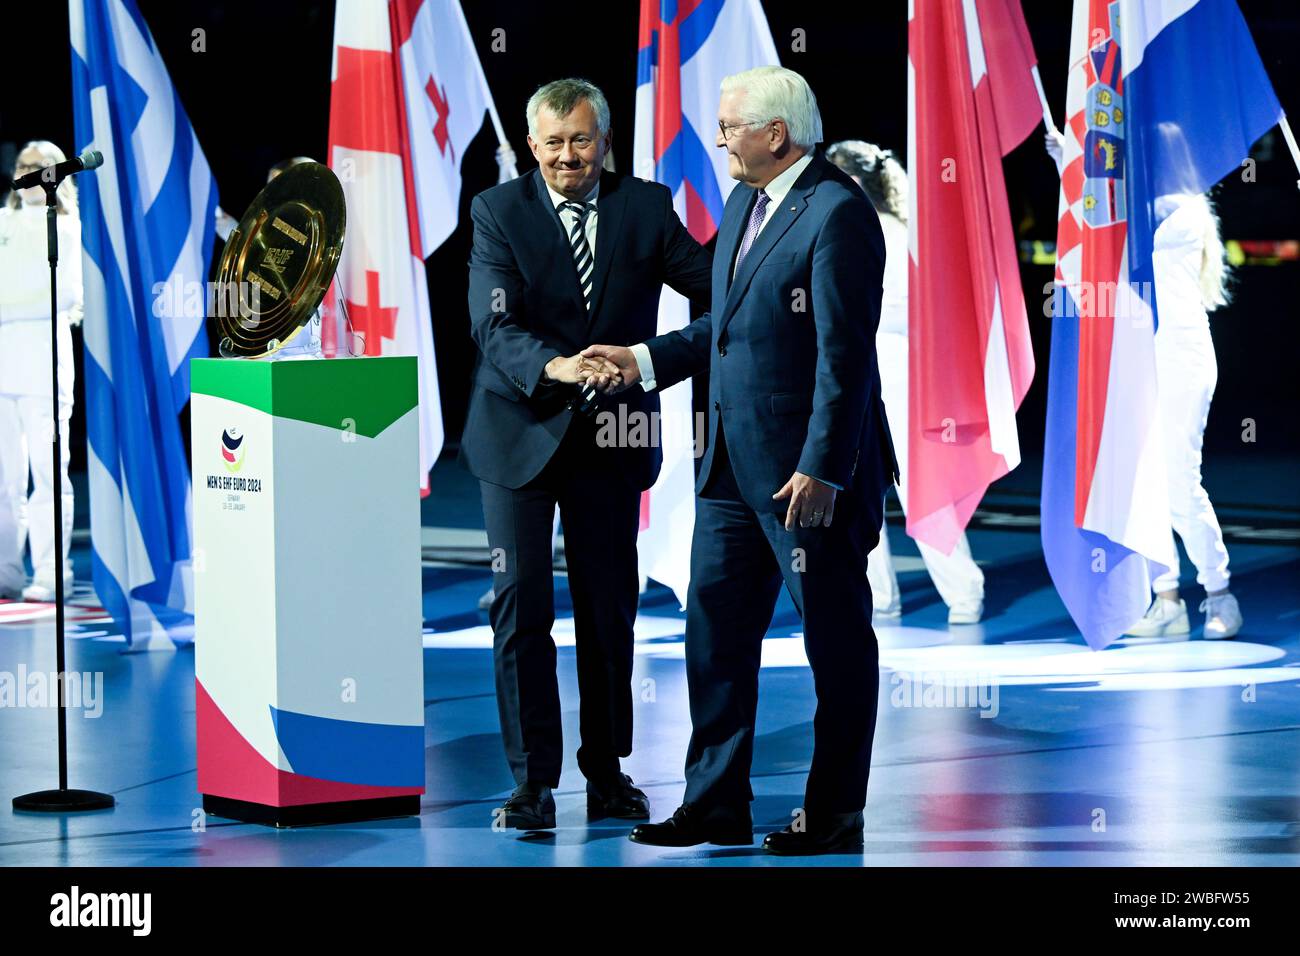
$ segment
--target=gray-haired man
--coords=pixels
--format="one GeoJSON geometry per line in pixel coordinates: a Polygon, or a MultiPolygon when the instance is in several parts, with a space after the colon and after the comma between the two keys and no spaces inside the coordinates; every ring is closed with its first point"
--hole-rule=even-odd
{"type": "MultiPolygon", "coordinates": [[[[529,142],[538,170],[487,190],[474,198],[469,300],[472,334],[480,351],[461,449],[464,462],[480,482],[489,545],[493,549],[495,598],[491,607],[498,706],[506,753],[517,787],[502,809],[505,826],[536,830],[556,825],[552,788],[558,785],[563,753],[556,661],[551,543],[553,511],[560,507],[574,620],[580,702],[579,767],[586,778],[589,814],[647,819],[648,799],[620,769],[619,758],[631,753],[633,630],[638,594],[637,551],[640,493],[654,482],[662,460],[657,446],[597,442],[598,421],[574,409],[581,384],[594,373],[617,373],[610,365],[578,354],[592,340],[628,344],[653,336],[664,283],[703,305],[710,293],[711,256],[683,228],[666,187],[601,170],[612,140],[608,107],[599,89],[584,80],[568,79],[546,84],[528,101],[529,142]]],[[[636,388],[601,405],[621,422],[646,420],[658,410],[658,396],[636,388]]]]}

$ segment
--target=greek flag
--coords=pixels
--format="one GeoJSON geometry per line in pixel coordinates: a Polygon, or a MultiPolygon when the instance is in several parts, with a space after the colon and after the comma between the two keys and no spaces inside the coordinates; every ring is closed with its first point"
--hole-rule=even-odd
{"type": "Polygon", "coordinates": [[[189,471],[178,415],[189,399],[189,358],[207,354],[204,290],[213,240],[217,189],[208,165],[135,0],[69,0],[75,128],[78,148],[93,147],[104,154],[104,166],[78,179],[83,236],[85,376],[93,577],[97,595],[135,650],[167,637],[178,644],[192,641],[191,495],[189,471]]]}

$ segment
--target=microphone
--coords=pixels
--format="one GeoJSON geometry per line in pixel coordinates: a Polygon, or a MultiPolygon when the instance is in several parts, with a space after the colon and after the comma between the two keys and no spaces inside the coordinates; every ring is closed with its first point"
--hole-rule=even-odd
{"type": "Polygon", "coordinates": [[[79,172],[95,169],[103,165],[103,156],[99,151],[87,149],[79,157],[33,171],[12,181],[13,189],[18,190],[43,185],[52,187],[57,185],[64,179],[79,172]]]}

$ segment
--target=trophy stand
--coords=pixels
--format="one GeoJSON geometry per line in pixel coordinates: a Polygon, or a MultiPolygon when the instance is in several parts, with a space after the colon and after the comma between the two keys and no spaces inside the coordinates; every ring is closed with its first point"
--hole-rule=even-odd
{"type": "Polygon", "coordinates": [[[68,788],[65,652],[64,568],[62,494],[62,474],[58,368],[57,269],[58,251],[56,182],[42,182],[46,197],[47,240],[51,296],[51,334],[53,431],[52,444],[54,485],[55,585],[55,602],[56,664],[59,677],[59,701],[57,710],[59,781],[58,789],[33,792],[12,798],[13,809],[20,811],[57,813],[87,811],[112,808],[116,802],[110,794],[93,791],[68,788]]]}
{"type": "Polygon", "coordinates": [[[360,356],[340,287],[331,317],[348,362],[316,357],[310,328],[336,273],[347,225],[343,188],[329,168],[309,161],[293,165],[268,183],[231,233],[217,271],[223,302],[238,301],[237,314],[217,316],[220,358],[191,359],[191,451],[195,553],[204,559],[195,576],[195,659],[197,787],[206,813],[279,827],[418,815],[425,787],[423,662],[420,546],[418,366],[415,357],[360,356]]]}

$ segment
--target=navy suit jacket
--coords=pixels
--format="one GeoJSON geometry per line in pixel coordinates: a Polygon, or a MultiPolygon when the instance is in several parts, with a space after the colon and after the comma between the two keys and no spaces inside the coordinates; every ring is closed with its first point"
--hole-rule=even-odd
{"type": "MultiPolygon", "coordinates": [[[[469,267],[469,308],[471,331],[479,350],[460,458],[477,478],[510,488],[519,488],[538,475],[554,453],[576,413],[567,406],[577,386],[542,382],[544,366],[555,356],[571,356],[593,342],[627,346],[656,334],[660,292],[664,283],[706,308],[710,292],[711,254],[690,236],[673,209],[671,193],[665,186],[606,171],[601,174],[591,309],[587,314],[565,229],[538,170],[484,191],[472,200],[473,244],[469,267]]],[[[640,491],[652,486],[663,460],[659,447],[648,443],[593,449],[591,466],[621,477],[640,491]]],[[[600,409],[617,415],[658,412],[658,396],[636,388],[600,400],[600,409]]]]}
{"type": "Polygon", "coordinates": [[[862,496],[878,531],[884,490],[897,478],[897,467],[881,397],[875,342],[881,304],[885,247],[878,216],[862,190],[844,173],[817,153],[765,224],[732,281],[731,270],[758,192],[745,184],[736,185],[727,201],[714,255],[711,312],[684,328],[648,341],[657,386],[663,388],[709,367],[709,442],[697,481],[697,493],[710,478],[720,420],[736,481],[746,503],[756,511],[784,513],[789,501],[771,499],[796,470],[844,489],[841,493],[862,496]]]}

